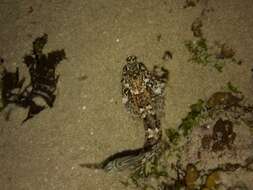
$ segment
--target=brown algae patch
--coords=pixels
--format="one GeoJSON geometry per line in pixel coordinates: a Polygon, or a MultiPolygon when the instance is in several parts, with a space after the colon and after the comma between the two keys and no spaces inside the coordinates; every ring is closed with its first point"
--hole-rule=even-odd
{"type": "MultiPolygon", "coordinates": [[[[204,24],[203,22],[206,16],[207,11],[208,12],[213,11],[213,9],[208,9],[204,8],[200,16],[195,19],[194,20],[191,25],[191,29],[194,39],[192,40],[186,40],[184,44],[186,48],[190,54],[190,58],[188,60],[189,62],[194,63],[205,66],[209,66],[215,68],[217,71],[222,72],[226,64],[234,63],[238,65],[242,65],[242,61],[237,59],[236,56],[236,51],[227,43],[223,43],[216,41],[213,42],[206,38],[203,31],[204,24]]],[[[187,4],[191,5],[195,5],[196,4],[189,0],[187,4]]]]}

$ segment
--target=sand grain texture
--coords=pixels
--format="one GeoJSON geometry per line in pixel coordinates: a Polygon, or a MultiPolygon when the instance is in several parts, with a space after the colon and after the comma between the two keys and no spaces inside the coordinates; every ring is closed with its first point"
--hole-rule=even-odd
{"type": "Polygon", "coordinates": [[[212,0],[207,4],[201,3],[196,7],[183,10],[184,0],[159,0],[155,1],[147,0],[97,0],[75,1],[53,0],[35,1],[1,0],[0,5],[0,54],[9,70],[19,66],[23,74],[28,74],[21,58],[32,49],[31,45],[33,40],[44,33],[48,33],[49,39],[45,51],[49,51],[64,48],[67,58],[58,66],[57,71],[60,75],[55,106],[42,112],[22,126],[20,124],[26,113],[21,109],[16,109],[12,112],[10,121],[6,122],[1,114],[0,123],[0,190],[43,190],[47,189],[66,190],[99,190],[120,189],[124,188],[118,181],[118,174],[112,174],[108,175],[100,171],[95,171],[81,168],[77,165],[84,162],[97,162],[114,153],[121,150],[140,147],[143,143],[144,133],[141,121],[135,120],[127,113],[121,102],[121,88],[120,81],[122,68],[128,55],[134,54],[150,68],[156,64],[161,64],[170,70],[170,78],[166,94],[166,115],[162,122],[162,127],[176,127],[188,111],[188,106],[200,98],[206,98],[230,81],[238,85],[245,95],[253,100],[253,83],[251,70],[253,59],[253,8],[251,0],[212,0]],[[187,62],[189,56],[184,46],[184,40],[192,39],[191,24],[205,6],[212,7],[214,12],[209,13],[204,22],[203,32],[208,39],[229,42],[243,61],[242,66],[232,65],[227,65],[222,74],[211,68],[192,64],[187,62]],[[162,60],[163,53],[169,49],[173,54],[173,59],[168,62],[162,60]],[[88,77],[84,80],[78,80],[84,76],[88,77]],[[157,39],[160,34],[160,40],[157,39]]]}

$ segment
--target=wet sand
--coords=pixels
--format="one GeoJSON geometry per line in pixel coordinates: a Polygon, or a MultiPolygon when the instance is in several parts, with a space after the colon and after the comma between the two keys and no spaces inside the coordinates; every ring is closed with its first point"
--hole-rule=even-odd
{"type": "Polygon", "coordinates": [[[78,167],[80,163],[89,162],[97,162],[118,151],[142,146],[144,135],[141,121],[132,118],[121,103],[121,70],[128,55],[135,55],[151,69],[154,64],[164,65],[170,72],[170,78],[166,93],[165,116],[162,121],[162,128],[176,127],[189,110],[188,106],[200,98],[204,98],[221,89],[230,81],[238,86],[243,93],[253,101],[253,83],[251,70],[253,61],[253,5],[251,0],[224,0],[202,1],[195,7],[183,9],[184,1],[180,0],[167,1],[135,0],[109,0],[65,1],[61,0],[29,1],[12,1],[2,0],[0,4],[0,55],[5,61],[6,66],[13,71],[17,65],[25,76],[27,71],[22,61],[23,56],[31,51],[33,39],[46,33],[49,37],[45,52],[64,48],[67,58],[58,66],[57,71],[60,75],[57,92],[56,102],[53,108],[47,109],[20,127],[20,124],[27,112],[19,108],[13,110],[9,122],[5,121],[2,112],[0,119],[0,189],[7,190],[30,190],[59,189],[63,190],[124,189],[117,174],[106,174],[101,171],[95,171],[78,167]],[[232,64],[226,65],[223,73],[219,73],[213,68],[201,66],[187,62],[189,55],[184,45],[185,40],[193,39],[190,28],[194,19],[199,16],[203,8],[213,8],[213,12],[208,13],[204,21],[203,31],[206,38],[212,41],[218,41],[229,43],[236,51],[236,56],[244,61],[241,66],[232,64]],[[163,53],[167,50],[172,51],[173,59],[169,61],[162,60],[163,53]],[[79,79],[84,76],[88,78],[84,80],[79,79]]]}

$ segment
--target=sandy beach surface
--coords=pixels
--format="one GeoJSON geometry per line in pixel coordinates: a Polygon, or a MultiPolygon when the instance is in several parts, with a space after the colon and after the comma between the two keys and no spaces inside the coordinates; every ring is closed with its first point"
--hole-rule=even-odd
{"type": "Polygon", "coordinates": [[[54,0],[35,1],[0,0],[0,56],[4,59],[6,67],[10,70],[14,70],[17,66],[25,77],[28,71],[22,62],[24,55],[31,51],[33,40],[44,33],[48,33],[48,42],[45,48],[45,52],[64,48],[67,58],[57,68],[57,72],[60,76],[57,88],[57,97],[53,108],[46,109],[35,117],[24,124],[20,125],[27,112],[21,108],[12,109],[9,122],[4,120],[4,113],[0,112],[0,190],[7,190],[111,190],[128,189],[119,182],[120,176],[116,173],[108,174],[101,171],[92,170],[79,167],[80,163],[101,161],[106,157],[116,152],[127,149],[141,147],[143,143],[144,133],[142,122],[131,117],[122,104],[121,85],[120,81],[122,68],[128,55],[135,55],[151,69],[155,65],[161,65],[169,70],[170,76],[166,91],[165,116],[162,120],[162,128],[174,128],[179,125],[181,120],[189,110],[189,105],[195,102],[200,98],[205,99],[213,93],[224,88],[228,81],[236,84],[249,100],[253,103],[253,82],[251,70],[253,66],[253,0],[212,0],[200,1],[195,7],[183,8],[185,1],[181,0],[90,0],[77,1],[54,0]],[[203,21],[203,33],[208,40],[226,42],[236,50],[236,57],[242,60],[242,65],[227,64],[222,73],[216,72],[215,68],[188,63],[189,54],[184,45],[184,41],[193,39],[191,25],[194,19],[200,15],[203,9],[212,9],[205,17],[203,21]],[[162,60],[165,51],[170,51],[173,56],[171,60],[162,60]]]}

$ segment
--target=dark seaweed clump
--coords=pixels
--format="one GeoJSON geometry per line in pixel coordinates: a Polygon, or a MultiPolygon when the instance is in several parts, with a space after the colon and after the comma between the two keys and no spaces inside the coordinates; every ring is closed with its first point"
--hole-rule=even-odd
{"type": "Polygon", "coordinates": [[[173,57],[171,52],[167,50],[167,51],[164,52],[162,59],[165,61],[171,60],[172,58],[173,57]]]}
{"type": "Polygon", "coordinates": [[[192,29],[193,35],[194,37],[198,37],[202,38],[203,36],[202,28],[203,24],[201,18],[196,18],[193,22],[191,26],[191,31],[192,29]]]}
{"type": "Polygon", "coordinates": [[[198,4],[200,0],[185,0],[185,5],[183,6],[184,10],[185,8],[194,7],[198,4]]]}
{"type": "Polygon", "coordinates": [[[35,39],[33,43],[33,49],[31,53],[24,56],[24,63],[27,67],[29,69],[30,81],[28,85],[24,85],[25,78],[19,79],[19,72],[18,67],[15,72],[10,72],[4,69],[2,80],[2,96],[3,106],[5,107],[9,104],[15,104],[18,106],[29,109],[27,116],[23,121],[24,122],[31,118],[46,108],[48,106],[52,108],[56,97],[55,92],[59,76],[55,74],[56,67],[62,60],[66,58],[64,50],[56,50],[46,54],[43,53],[43,49],[46,44],[48,40],[48,35],[44,34],[43,36],[35,39]],[[39,98],[44,100],[44,104],[39,103],[34,100],[39,98]]]}

